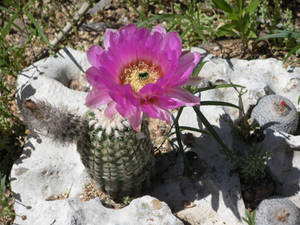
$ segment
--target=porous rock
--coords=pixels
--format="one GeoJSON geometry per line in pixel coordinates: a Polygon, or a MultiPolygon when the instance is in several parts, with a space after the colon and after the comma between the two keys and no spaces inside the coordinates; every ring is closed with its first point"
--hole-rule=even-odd
{"type": "Polygon", "coordinates": [[[299,225],[300,223],[300,212],[299,210],[293,202],[286,198],[280,197],[271,197],[273,198],[266,199],[261,202],[257,210],[256,209],[255,223],[259,225],[299,225]]]}
{"type": "Polygon", "coordinates": [[[298,126],[299,116],[295,106],[290,100],[282,96],[278,95],[267,95],[260,99],[257,105],[253,109],[251,115],[252,120],[256,120],[263,129],[272,129],[277,131],[281,131],[292,134],[296,132],[298,126]]]}

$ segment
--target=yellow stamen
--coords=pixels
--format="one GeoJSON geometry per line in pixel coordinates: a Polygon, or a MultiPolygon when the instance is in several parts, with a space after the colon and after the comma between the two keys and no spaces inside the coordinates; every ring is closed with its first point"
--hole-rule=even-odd
{"type": "Polygon", "coordinates": [[[120,82],[122,85],[126,84],[130,84],[130,85],[135,92],[137,92],[148,83],[156,83],[156,82],[159,78],[163,76],[163,74],[160,66],[154,65],[154,64],[143,61],[137,61],[126,66],[122,71],[120,77],[120,82]]]}

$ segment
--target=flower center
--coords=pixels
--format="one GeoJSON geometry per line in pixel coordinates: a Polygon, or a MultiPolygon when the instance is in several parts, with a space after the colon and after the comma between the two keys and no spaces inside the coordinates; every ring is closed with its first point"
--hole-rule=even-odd
{"type": "Polygon", "coordinates": [[[120,82],[122,85],[129,84],[135,92],[137,92],[148,83],[156,83],[156,82],[159,78],[163,76],[162,72],[161,67],[145,61],[136,61],[138,62],[131,63],[124,67],[121,73],[120,78],[120,82]]]}

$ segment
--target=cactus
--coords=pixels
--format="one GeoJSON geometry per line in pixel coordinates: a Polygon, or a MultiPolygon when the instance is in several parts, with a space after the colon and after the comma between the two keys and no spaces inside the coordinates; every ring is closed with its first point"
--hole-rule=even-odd
{"type": "Polygon", "coordinates": [[[299,118],[296,108],[292,102],[288,99],[284,97],[277,95],[269,95],[260,99],[258,103],[254,108],[251,114],[251,118],[257,121],[262,128],[269,128],[277,131],[281,131],[292,134],[296,132],[299,118]]]}
{"type": "Polygon", "coordinates": [[[138,194],[144,189],[149,187],[151,182],[150,180],[154,173],[154,166],[155,162],[148,127],[144,118],[140,133],[133,130],[127,120],[117,114],[112,119],[105,117],[102,109],[89,110],[83,117],[79,116],[53,106],[46,102],[28,100],[23,103],[23,112],[28,125],[36,130],[41,132],[64,144],[75,141],[82,161],[92,179],[94,180],[101,190],[111,195],[112,198],[119,200],[125,196],[132,196],[138,194]]]}
{"type": "Polygon", "coordinates": [[[284,198],[274,197],[272,198],[263,200],[260,204],[256,212],[255,221],[256,225],[299,225],[300,223],[300,214],[299,210],[293,202],[291,202],[288,198],[284,198]]]}
{"type": "Polygon", "coordinates": [[[82,161],[91,176],[96,182],[102,190],[108,193],[114,198],[118,198],[139,193],[143,187],[149,187],[150,183],[150,179],[153,174],[154,162],[154,156],[152,153],[152,146],[148,129],[144,120],[141,130],[143,131],[138,133],[132,129],[128,121],[117,114],[112,121],[104,116],[102,110],[94,110],[88,112],[85,116],[84,121],[89,123],[89,132],[85,133],[77,143],[78,151],[80,153],[82,161]]]}

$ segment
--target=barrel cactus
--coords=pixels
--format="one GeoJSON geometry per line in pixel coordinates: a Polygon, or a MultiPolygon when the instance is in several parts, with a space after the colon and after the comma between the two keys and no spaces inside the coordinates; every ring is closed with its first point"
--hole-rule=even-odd
{"type": "Polygon", "coordinates": [[[300,223],[300,212],[296,205],[287,198],[274,197],[272,198],[263,200],[256,211],[255,222],[255,224],[260,225],[299,225],[300,223]]]}
{"type": "Polygon", "coordinates": [[[257,121],[262,128],[269,128],[274,130],[281,131],[292,134],[296,132],[298,124],[299,116],[297,112],[296,108],[292,102],[288,99],[282,96],[278,95],[268,95],[260,99],[258,103],[253,109],[251,114],[251,118],[257,121]]]}
{"type": "Polygon", "coordinates": [[[149,131],[145,120],[143,120],[140,133],[133,130],[127,120],[118,115],[112,119],[108,119],[103,115],[103,111],[98,109],[87,112],[84,118],[84,122],[88,128],[86,133],[82,134],[77,143],[77,149],[80,154],[83,163],[92,179],[97,183],[100,189],[111,195],[115,199],[127,196],[132,196],[142,191],[140,190],[149,188],[151,183],[151,178],[154,174],[154,168],[155,162],[149,131]]]}

